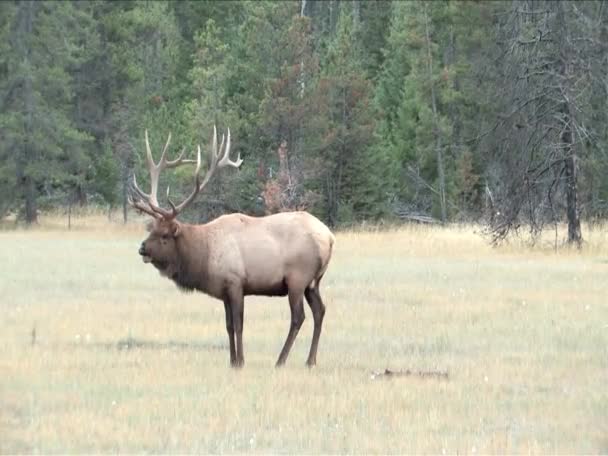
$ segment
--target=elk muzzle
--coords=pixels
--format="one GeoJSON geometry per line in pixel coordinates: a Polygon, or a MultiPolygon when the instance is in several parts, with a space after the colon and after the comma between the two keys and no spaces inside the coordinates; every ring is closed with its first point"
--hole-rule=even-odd
{"type": "Polygon", "coordinates": [[[142,258],[145,264],[151,261],[151,259],[149,255],[147,253],[145,247],[145,242],[146,241],[142,242],[138,252],[142,257],[142,258]]]}

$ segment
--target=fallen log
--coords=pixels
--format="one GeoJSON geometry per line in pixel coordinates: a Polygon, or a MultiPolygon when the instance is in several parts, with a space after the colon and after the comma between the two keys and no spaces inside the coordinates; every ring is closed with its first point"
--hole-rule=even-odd
{"type": "Polygon", "coordinates": [[[387,368],[383,371],[385,372],[377,371],[372,372],[371,377],[372,380],[380,378],[410,377],[425,378],[432,378],[446,380],[450,377],[447,371],[413,371],[409,369],[402,371],[394,371],[387,368]]]}

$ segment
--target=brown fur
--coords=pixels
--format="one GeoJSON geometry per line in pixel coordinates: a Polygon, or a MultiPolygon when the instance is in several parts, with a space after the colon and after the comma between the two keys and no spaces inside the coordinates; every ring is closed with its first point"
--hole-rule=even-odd
{"type": "Polygon", "coordinates": [[[150,234],[139,250],[145,262],[152,262],[162,275],[168,277],[184,290],[197,290],[224,301],[227,331],[229,336],[231,366],[242,366],[244,362],[242,342],[243,318],[243,298],[248,295],[288,296],[291,312],[291,321],[289,333],[276,365],[282,365],[286,360],[292,345],[304,320],[303,300],[304,296],[312,310],[314,321],[313,338],[307,364],[311,366],[316,363],[316,355],[325,309],[319,291],[320,282],[329,264],[335,239],[329,229],[315,217],[305,212],[288,212],[257,218],[239,214],[226,215],[204,225],[192,225],[179,222],[174,219],[156,219],[149,225],[150,234]]]}

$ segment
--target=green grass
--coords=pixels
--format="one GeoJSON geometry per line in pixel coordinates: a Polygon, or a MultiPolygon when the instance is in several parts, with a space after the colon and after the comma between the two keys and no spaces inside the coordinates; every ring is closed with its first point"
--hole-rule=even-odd
{"type": "Polygon", "coordinates": [[[284,298],[247,298],[245,310],[245,368],[239,371],[230,370],[222,304],[200,294],[183,294],[137,257],[138,244],[145,235],[142,225],[123,227],[88,218],[67,232],[58,221],[48,221],[36,230],[0,231],[0,321],[2,348],[0,355],[0,453],[84,453],[132,452],[193,453],[604,453],[608,452],[608,231],[586,232],[588,240],[582,252],[508,247],[493,250],[470,228],[412,228],[389,232],[339,233],[335,255],[321,290],[328,308],[315,370],[304,368],[313,329],[310,311],[284,369],[273,367],[288,331],[289,309],[284,298]],[[448,379],[372,376],[383,369],[448,372],[448,379]],[[32,328],[36,330],[36,343],[32,346],[32,328]]]}

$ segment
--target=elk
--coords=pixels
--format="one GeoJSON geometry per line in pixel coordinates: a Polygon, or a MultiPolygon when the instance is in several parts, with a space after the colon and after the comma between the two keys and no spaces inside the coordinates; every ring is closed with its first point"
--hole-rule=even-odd
{"type": "Polygon", "coordinates": [[[201,147],[197,147],[197,161],[183,159],[184,150],[174,161],[167,160],[167,151],[171,138],[170,132],[158,163],[154,163],[146,129],[145,134],[146,157],[150,178],[150,194],[143,192],[138,186],[134,175],[128,202],[134,207],[154,218],[148,226],[149,235],[141,244],[139,251],[144,263],[151,263],[161,274],[174,282],[182,290],[196,290],[223,301],[230,351],[230,365],[237,368],[244,365],[243,337],[244,297],[250,295],[287,296],[291,313],[291,320],[288,335],[275,365],[280,366],[284,364],[305,318],[303,303],[304,297],[312,311],[314,322],[313,335],[307,365],[315,366],[318,345],[326,308],[320,294],[320,282],[327,269],[332,253],[335,238],[326,225],[307,212],[287,212],[261,217],[253,217],[238,213],[221,216],[208,223],[195,225],[178,221],[177,217],[206,186],[216,171],[221,168],[239,168],[243,161],[239,155],[235,161],[230,159],[230,130],[218,148],[217,131],[214,126],[208,169],[201,181],[201,147]],[[176,205],[170,200],[167,188],[167,198],[170,209],[159,206],[157,195],[160,174],[163,169],[176,167],[185,164],[195,164],[194,188],[182,203],[176,205]]]}

